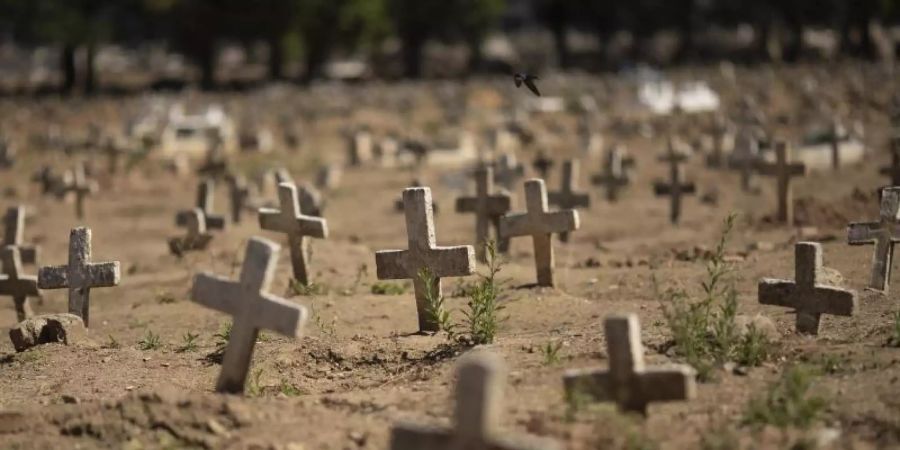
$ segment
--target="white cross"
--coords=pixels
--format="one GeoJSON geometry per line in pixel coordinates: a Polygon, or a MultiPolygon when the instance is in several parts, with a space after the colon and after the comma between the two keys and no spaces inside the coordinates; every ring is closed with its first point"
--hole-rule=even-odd
{"type": "Polygon", "coordinates": [[[309,284],[308,267],[308,242],[306,237],[325,239],[328,235],[327,223],[325,219],[304,215],[301,209],[296,186],[292,183],[281,183],[278,190],[280,209],[263,208],[259,209],[259,225],[264,230],[281,232],[288,235],[288,239],[294,278],[304,285],[309,284]]]}

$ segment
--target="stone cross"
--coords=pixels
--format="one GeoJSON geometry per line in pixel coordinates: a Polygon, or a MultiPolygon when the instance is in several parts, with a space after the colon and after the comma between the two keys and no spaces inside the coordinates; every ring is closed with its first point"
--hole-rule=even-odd
{"type": "Polygon", "coordinates": [[[657,159],[669,163],[670,178],[668,184],[662,181],[658,181],[654,183],[655,196],[670,196],[670,220],[673,225],[679,223],[681,212],[682,195],[687,195],[694,194],[695,190],[695,184],[686,180],[685,169],[683,165],[687,158],[685,154],[674,150],[673,142],[670,139],[667,153],[657,159]]]}
{"type": "Polygon", "coordinates": [[[503,187],[510,190],[516,182],[524,176],[524,167],[521,163],[517,162],[515,155],[511,153],[504,153],[497,157],[494,167],[494,180],[503,187]]]}
{"type": "Polygon", "coordinates": [[[120,265],[118,261],[98,263],[91,262],[91,229],[84,227],[78,227],[70,231],[68,265],[62,266],[45,266],[40,268],[38,274],[38,287],[42,289],[68,289],[68,312],[81,317],[86,327],[89,325],[90,288],[118,286],[120,279],[120,265]]]}
{"type": "Polygon", "coordinates": [[[185,226],[187,229],[186,235],[182,237],[177,237],[169,239],[169,247],[171,252],[175,255],[181,257],[185,252],[197,250],[202,250],[207,247],[213,236],[207,232],[205,217],[202,211],[198,208],[185,212],[186,216],[186,221],[185,226]]]}
{"type": "Polygon", "coordinates": [[[232,175],[227,178],[229,189],[229,195],[231,214],[233,223],[240,223],[242,218],[242,213],[248,202],[250,197],[250,190],[246,180],[242,175],[232,175]]]}
{"type": "Polygon", "coordinates": [[[59,186],[61,181],[60,177],[54,173],[51,167],[45,165],[35,172],[30,179],[33,182],[40,184],[41,188],[41,192],[43,195],[54,194],[61,188],[59,186]]]}
{"type": "Polygon", "coordinates": [[[499,432],[502,410],[503,390],[505,382],[505,371],[501,361],[491,354],[484,352],[465,356],[458,366],[455,395],[456,399],[453,428],[449,430],[435,427],[406,423],[397,424],[391,431],[390,450],[546,450],[557,449],[558,445],[553,442],[539,442],[535,440],[513,440],[501,437],[499,432]]]}
{"type": "Polygon", "coordinates": [[[547,179],[550,170],[554,166],[555,162],[550,158],[541,150],[536,156],[532,163],[532,167],[537,171],[541,179],[547,179]]]}
{"type": "Polygon", "coordinates": [[[775,141],[775,150],[776,160],[774,164],[759,162],[759,169],[761,174],[776,177],[777,187],[776,193],[778,206],[776,220],[789,225],[793,225],[793,201],[791,181],[792,177],[805,175],[806,169],[804,163],[790,163],[791,153],[790,148],[785,141],[775,141]]]}
{"type": "Polygon", "coordinates": [[[712,136],[712,151],[707,160],[707,166],[717,168],[724,166],[725,160],[724,154],[725,150],[725,142],[729,132],[730,128],[728,121],[721,115],[716,115],[709,129],[712,136]]]}
{"type": "Polygon", "coordinates": [[[606,317],[604,326],[609,362],[609,369],[584,369],[567,371],[564,376],[564,385],[567,397],[571,399],[582,399],[599,402],[615,402],[621,410],[646,414],[649,403],[689,400],[696,396],[696,373],[689,365],[678,365],[666,368],[660,367],[645,367],[639,322],[636,313],[606,317]]]}
{"type": "Polygon", "coordinates": [[[84,202],[86,197],[95,193],[99,190],[96,182],[87,178],[85,165],[82,163],[77,165],[71,173],[61,185],[59,195],[65,195],[69,193],[74,193],[76,209],[76,217],[83,220],[85,213],[85,209],[84,202]]]}
{"type": "Polygon", "coordinates": [[[821,244],[813,242],[797,242],[795,246],[795,281],[764,278],[758,284],[758,299],[760,304],[794,308],[796,312],[796,330],[801,333],[814,335],[818,334],[822,314],[850,316],[854,314],[858,304],[857,295],[855,291],[819,284],[823,274],[823,263],[821,244]]]}
{"type": "Polygon", "coordinates": [[[619,190],[627,185],[630,180],[625,168],[628,163],[628,159],[624,158],[621,150],[617,147],[613,147],[606,153],[606,157],[604,161],[603,172],[592,177],[592,184],[605,187],[607,201],[614,202],[618,200],[619,190]]]}
{"type": "Polygon", "coordinates": [[[279,246],[270,240],[254,237],[249,240],[239,279],[234,281],[207,273],[195,275],[190,299],[204,306],[233,316],[233,322],[216,388],[217,392],[239,394],[243,392],[259,330],[268,329],[289,337],[300,337],[308,315],[306,308],[273,295],[268,292],[275,273],[279,246]]]}
{"type": "Polygon", "coordinates": [[[14,246],[8,245],[0,249],[0,260],[3,266],[3,275],[0,275],[0,296],[9,296],[13,298],[18,321],[20,322],[32,316],[33,312],[28,302],[28,297],[36,297],[40,296],[37,284],[37,277],[25,275],[23,269],[20,254],[20,249],[14,246]]]}
{"type": "Polygon", "coordinates": [[[900,187],[883,188],[880,205],[880,216],[878,222],[865,222],[851,223],[848,227],[848,244],[853,245],[875,244],[869,288],[888,293],[894,248],[894,244],[900,241],[900,187]]]}
{"type": "Polygon", "coordinates": [[[308,265],[309,245],[307,237],[325,239],[328,235],[327,221],[321,218],[305,215],[301,209],[296,186],[290,183],[282,183],[279,187],[279,197],[280,209],[264,208],[259,209],[259,224],[262,229],[287,234],[294,278],[303,285],[309,285],[308,265]]]}
{"type": "Polygon", "coordinates": [[[900,186],[900,134],[891,138],[891,162],[890,166],[885,166],[880,169],[880,174],[891,177],[891,186],[900,186]]]}
{"type": "Polygon", "coordinates": [[[499,242],[499,219],[511,209],[511,197],[509,193],[503,190],[495,192],[493,174],[493,168],[487,165],[479,165],[473,173],[476,184],[476,195],[468,197],[458,197],[456,203],[456,211],[460,213],[474,213],[476,220],[475,232],[476,236],[476,256],[480,262],[486,262],[485,245],[490,239],[490,227],[493,226],[499,247],[503,250],[508,246],[508,241],[499,242]]]}
{"type": "Polygon", "coordinates": [[[4,217],[4,232],[2,246],[14,246],[18,249],[22,264],[36,264],[39,252],[39,247],[35,245],[24,244],[24,238],[26,211],[24,206],[8,207],[4,217]]]}
{"type": "Polygon", "coordinates": [[[436,245],[436,234],[433,218],[433,211],[431,190],[427,187],[414,187],[403,190],[403,196],[408,242],[408,250],[388,250],[375,252],[377,279],[413,279],[420,331],[439,331],[439,326],[428,313],[428,298],[437,299],[442,298],[441,278],[446,277],[472,275],[475,270],[474,248],[470,245],[446,247],[436,245]],[[432,278],[426,282],[421,275],[427,275],[432,278]],[[431,289],[430,293],[425,290],[430,285],[431,289]]]}
{"type": "MultiPolygon", "coordinates": [[[[585,192],[579,192],[577,187],[580,169],[580,165],[578,160],[570,159],[563,162],[560,190],[548,193],[548,200],[550,205],[556,206],[562,209],[590,208],[590,195],[585,192]]],[[[562,232],[560,235],[560,242],[568,242],[568,232],[562,232]]]]}
{"type": "MultiPolygon", "coordinates": [[[[401,197],[395,200],[394,205],[395,211],[400,212],[404,212],[404,198],[401,192],[401,197]]],[[[424,187],[424,184],[420,178],[414,178],[410,183],[408,187],[424,187]]],[[[439,214],[440,210],[438,202],[436,200],[432,200],[432,209],[434,214],[439,214]]]]}
{"type": "MultiPolygon", "coordinates": [[[[225,218],[221,215],[214,214],[215,186],[213,179],[206,179],[198,185],[196,205],[203,213],[207,228],[221,230],[225,228],[225,218]]],[[[176,217],[176,224],[179,226],[187,226],[187,221],[191,210],[179,212],[176,217]]]]}
{"type": "Polygon", "coordinates": [[[531,236],[533,241],[535,263],[537,276],[537,285],[542,286],[554,286],[553,270],[554,266],[554,254],[551,237],[553,233],[559,233],[577,230],[580,226],[579,217],[577,210],[568,210],[548,212],[548,199],[544,181],[540,179],[532,179],[525,182],[525,190],[527,211],[523,213],[508,214],[501,219],[500,226],[500,235],[505,238],[520,236],[531,236]]]}

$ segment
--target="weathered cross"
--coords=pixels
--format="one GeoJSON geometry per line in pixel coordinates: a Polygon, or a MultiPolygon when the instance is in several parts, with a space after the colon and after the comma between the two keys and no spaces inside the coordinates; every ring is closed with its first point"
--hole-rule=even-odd
{"type": "Polygon", "coordinates": [[[232,223],[241,223],[243,211],[250,197],[250,190],[246,180],[242,175],[231,175],[226,178],[229,189],[229,195],[232,223]]]}
{"type": "Polygon", "coordinates": [[[169,247],[171,252],[175,255],[181,257],[185,252],[205,249],[213,237],[207,230],[204,213],[199,209],[195,209],[185,212],[186,218],[185,226],[187,229],[186,235],[182,237],[174,237],[169,240],[169,247]]]}
{"type": "Polygon", "coordinates": [[[578,212],[574,210],[567,210],[548,212],[548,200],[545,184],[542,179],[532,179],[525,182],[526,206],[528,212],[508,214],[501,219],[500,226],[500,234],[504,239],[519,236],[531,236],[533,241],[535,263],[537,275],[537,285],[542,286],[553,286],[554,253],[552,243],[552,234],[577,230],[580,225],[578,212]]]}
{"type": "MultiPolygon", "coordinates": [[[[493,169],[487,165],[479,165],[474,172],[474,176],[476,184],[476,196],[458,197],[456,203],[456,211],[462,213],[474,213],[476,220],[475,230],[476,234],[476,255],[479,261],[486,262],[485,245],[490,239],[490,228],[492,224],[499,242],[499,222],[501,217],[511,209],[511,197],[508,192],[502,190],[495,192],[493,176],[493,169]]],[[[507,246],[498,242],[498,248],[507,246]]]]}
{"type": "Polygon", "coordinates": [[[243,392],[259,329],[269,329],[289,337],[300,337],[308,315],[305,308],[268,293],[276,269],[279,246],[270,240],[254,237],[249,240],[239,280],[233,281],[207,273],[195,275],[190,299],[204,306],[233,316],[233,322],[216,388],[217,392],[238,394],[243,392]]]}
{"type": "Polygon", "coordinates": [[[532,166],[538,173],[541,179],[547,179],[550,169],[554,166],[555,162],[550,158],[541,150],[536,156],[532,163],[532,166]]]}
{"type": "MultiPolygon", "coordinates": [[[[563,162],[560,190],[548,193],[548,200],[550,205],[556,206],[562,209],[567,209],[590,208],[590,195],[585,192],[579,192],[577,186],[578,182],[580,165],[578,160],[570,159],[563,162]]],[[[560,235],[560,241],[567,242],[569,236],[567,232],[562,232],[560,235]]]]}
{"type": "Polygon", "coordinates": [[[791,182],[792,177],[805,175],[806,169],[804,163],[790,163],[791,155],[790,146],[784,141],[775,141],[775,150],[776,160],[774,164],[762,162],[759,163],[759,169],[761,174],[776,177],[777,187],[776,193],[778,206],[776,220],[789,225],[793,225],[793,200],[791,182]]]}
{"type": "Polygon", "coordinates": [[[559,448],[554,442],[502,438],[499,434],[505,376],[501,361],[496,357],[487,353],[467,355],[460,363],[457,371],[456,400],[453,429],[449,430],[435,427],[406,423],[398,424],[391,430],[390,450],[549,450],[559,448]]]}
{"type": "Polygon", "coordinates": [[[85,214],[84,201],[86,197],[95,193],[98,191],[98,186],[95,181],[88,179],[86,174],[85,165],[82,163],[75,166],[74,170],[66,178],[60,188],[59,194],[64,196],[69,193],[73,193],[75,197],[76,215],[77,219],[83,219],[85,214]]]}
{"type": "MultiPolygon", "coordinates": [[[[404,211],[404,198],[401,193],[401,197],[395,200],[394,207],[395,211],[400,212],[404,211]]],[[[414,178],[411,182],[408,187],[412,188],[415,187],[424,187],[424,184],[420,178],[414,178]]],[[[440,210],[439,205],[436,200],[432,200],[432,209],[434,214],[439,214],[440,210]]]]}
{"type": "Polygon", "coordinates": [[[604,322],[604,331],[606,336],[609,365],[608,370],[596,369],[584,369],[567,371],[564,377],[564,385],[567,397],[571,399],[582,399],[600,402],[615,402],[621,410],[636,412],[646,415],[648,405],[653,402],[689,400],[696,396],[695,371],[687,365],[677,365],[669,368],[653,367],[645,367],[640,327],[637,315],[633,314],[607,316],[604,322]]]}
{"type": "Polygon", "coordinates": [[[4,217],[4,234],[2,246],[15,246],[19,251],[22,263],[27,264],[36,264],[38,257],[39,247],[35,245],[29,245],[24,243],[24,238],[26,211],[24,206],[8,207],[4,217]]]}
{"type": "Polygon", "coordinates": [[[0,275],[0,296],[9,296],[13,298],[18,321],[22,321],[32,316],[33,312],[27,300],[30,297],[36,297],[40,296],[37,285],[37,277],[33,276],[24,275],[20,253],[20,249],[14,246],[8,245],[0,249],[0,260],[3,266],[3,275],[0,275]]]}
{"type": "Polygon", "coordinates": [[[691,182],[686,181],[685,169],[683,164],[687,159],[687,155],[681,152],[677,152],[674,148],[672,140],[670,138],[667,153],[657,158],[661,161],[669,164],[670,179],[668,183],[658,181],[654,183],[655,196],[670,196],[670,222],[676,224],[680,221],[682,196],[695,193],[695,185],[691,182]]]}
{"type": "Polygon", "coordinates": [[[593,176],[591,180],[593,185],[605,187],[607,201],[614,202],[618,200],[619,190],[629,183],[629,177],[625,169],[628,162],[623,156],[622,152],[617,146],[609,149],[606,153],[602,172],[593,176]]]}
{"type": "Polygon", "coordinates": [[[436,299],[441,298],[441,277],[466,276],[473,274],[475,270],[474,248],[470,245],[446,247],[436,245],[436,234],[433,218],[433,211],[431,190],[427,187],[414,187],[403,190],[404,209],[408,239],[408,250],[388,250],[376,252],[376,266],[378,279],[413,279],[420,331],[439,331],[439,324],[428,314],[429,298],[436,299]],[[431,292],[426,291],[430,284],[431,292]]]}
{"type": "Polygon", "coordinates": [[[885,166],[880,169],[880,174],[891,177],[891,186],[900,186],[900,134],[892,137],[890,146],[891,154],[891,162],[890,166],[885,166]]]}
{"type": "MultiPolygon", "coordinates": [[[[214,214],[214,210],[215,190],[214,191],[215,182],[211,179],[206,179],[198,185],[197,196],[197,206],[203,213],[207,228],[222,230],[225,226],[225,218],[221,215],[214,214]]],[[[180,211],[176,216],[176,224],[179,226],[186,226],[188,217],[192,210],[180,211]]]]}
{"type": "Polygon", "coordinates": [[[857,295],[855,291],[825,285],[818,283],[823,273],[822,249],[821,244],[813,242],[797,242],[795,246],[795,281],[764,278],[758,284],[758,299],[760,304],[794,308],[796,312],[796,328],[799,333],[818,335],[821,314],[852,316],[857,308],[857,295]]]}
{"type": "Polygon", "coordinates": [[[90,290],[96,287],[110,287],[118,285],[120,280],[120,265],[118,261],[98,263],[91,262],[91,229],[84,227],[78,227],[70,231],[68,265],[62,266],[47,266],[39,268],[38,277],[38,287],[42,289],[68,289],[68,308],[70,313],[81,317],[86,328],[89,324],[90,290]]]}
{"type": "Polygon", "coordinates": [[[871,244],[875,245],[873,257],[871,279],[868,287],[888,293],[895,242],[900,242],[900,186],[882,189],[879,222],[865,222],[851,223],[848,227],[848,244],[853,245],[862,245],[871,244]]]}
{"type": "Polygon", "coordinates": [[[327,223],[325,219],[304,214],[299,204],[297,189],[293,183],[281,183],[278,193],[280,209],[264,208],[259,209],[259,224],[262,229],[287,234],[294,278],[299,282],[305,285],[309,283],[308,264],[309,243],[306,237],[325,239],[328,234],[327,223]]]}

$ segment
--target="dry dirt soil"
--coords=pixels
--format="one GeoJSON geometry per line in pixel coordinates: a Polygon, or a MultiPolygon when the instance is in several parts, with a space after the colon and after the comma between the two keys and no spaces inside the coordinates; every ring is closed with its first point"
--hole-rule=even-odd
{"type": "MultiPolygon", "coordinates": [[[[95,157],[101,192],[88,202],[88,218],[76,220],[73,205],[42,196],[29,176],[45,162],[61,170],[86,157],[32,144],[29,137],[56,125],[64,136],[83,136],[89,122],[114,130],[141,105],[139,98],[0,100],[0,127],[21,149],[16,168],[0,172],[1,208],[24,203],[32,213],[25,239],[42,245],[41,264],[64,264],[70,227],[92,227],[94,261],[120,260],[123,268],[121,286],[92,291],[90,342],[78,345],[44,345],[17,354],[8,340],[0,340],[0,448],[179,448],[386,449],[391,426],[400,419],[448,425],[453,410],[454,363],[466,352],[487,350],[501,355],[508,369],[503,430],[513,435],[532,434],[557,439],[567,448],[735,448],[782,448],[838,432],[833,448],[900,448],[900,349],[889,346],[899,295],[866,291],[873,248],[845,245],[847,221],[878,219],[877,188],[888,182],[877,171],[887,161],[888,107],[899,82],[881,67],[853,65],[723,70],[717,67],[677,72],[673,77],[709,79],[731,113],[746,95],[759,102],[773,131],[795,140],[810,123],[837,115],[865,123],[870,154],[865,162],[833,172],[814,172],[796,181],[797,227],[778,226],[767,219],[775,210],[773,179],[758,179],[760,193],[742,193],[736,172],[707,169],[700,154],[687,167],[701,194],[717,193],[716,205],[688,198],[680,226],[668,223],[668,200],[653,197],[652,181],[668,172],[656,159],[670,130],[691,140],[702,136],[706,121],[690,117],[645,120],[630,112],[628,84],[617,78],[548,77],[541,90],[570,97],[587,91],[598,97],[601,109],[598,126],[607,141],[623,143],[637,160],[635,179],[618,203],[608,203],[594,187],[592,208],[581,211],[582,225],[567,244],[556,242],[558,287],[535,289],[530,239],[516,239],[500,273],[504,321],[493,344],[472,349],[448,343],[446,335],[419,335],[411,289],[400,295],[373,295],[375,250],[407,247],[403,217],[392,206],[413,175],[404,169],[346,169],[341,186],[326,195],[330,239],[313,242],[313,275],[319,291],[289,298],[313,311],[304,336],[294,341],[265,331],[257,342],[247,396],[224,396],[212,392],[219,367],[212,357],[228,317],[188,301],[192,276],[202,270],[236,277],[247,238],[260,235],[282,242],[284,237],[260,231],[253,215],[217,234],[208,251],[178,259],[168,253],[166,240],[183,232],[174,226],[175,212],[193,205],[196,176],[176,177],[151,160],[140,163],[127,175],[106,175],[103,156],[95,157]],[[781,337],[773,356],[761,366],[737,371],[716,370],[712,381],[701,383],[694,401],[652,405],[647,418],[621,416],[608,406],[572,413],[563,398],[562,375],[568,369],[607,365],[602,320],[613,312],[638,313],[648,365],[679,362],[667,349],[672,337],[662,313],[666,288],[683,287],[697,299],[706,273],[704,255],[716,242],[724,218],[733,211],[740,214],[728,248],[742,314],[762,313],[773,320],[781,337]],[[819,337],[795,335],[792,311],[757,304],[757,280],[763,277],[793,278],[793,243],[801,239],[823,241],[825,264],[841,273],[847,286],[861,293],[856,317],[825,316],[819,337]],[[800,362],[816,369],[813,391],[828,401],[823,416],[807,431],[741,425],[750,398],[766,394],[782,373],[800,362]],[[150,333],[160,336],[159,348],[142,350],[140,344],[150,333]],[[550,361],[541,348],[560,343],[559,362],[550,361]],[[195,349],[183,349],[187,334],[197,334],[195,349]]],[[[320,162],[343,160],[342,126],[370,123],[374,130],[442,130],[441,104],[448,98],[465,100],[470,109],[462,123],[476,130],[486,129],[492,111],[528,93],[512,89],[512,79],[417,84],[183,96],[188,103],[223,102],[231,111],[275,124],[282,115],[303,124],[305,142],[302,151],[236,157],[235,166],[252,177],[263,167],[285,164],[299,180],[309,179],[320,162]]],[[[428,167],[421,175],[438,202],[437,239],[441,245],[472,244],[474,217],[451,212],[455,197],[465,192],[462,171],[428,167]]],[[[576,114],[535,115],[529,124],[538,139],[518,155],[527,160],[541,147],[555,157],[582,157],[581,187],[600,166],[599,155],[585,155],[576,132],[576,114]]],[[[66,311],[65,291],[46,291],[34,307],[39,314],[66,311]]],[[[458,296],[460,279],[446,279],[443,287],[455,321],[461,321],[466,299],[458,296]]],[[[288,293],[290,257],[282,250],[273,291],[288,293]]],[[[16,325],[11,300],[0,309],[0,330],[16,325]]],[[[218,210],[227,209],[226,188],[219,186],[218,210]]],[[[515,193],[516,210],[525,205],[521,185],[515,193]]],[[[554,187],[560,180],[555,170],[547,183],[554,187]]]]}

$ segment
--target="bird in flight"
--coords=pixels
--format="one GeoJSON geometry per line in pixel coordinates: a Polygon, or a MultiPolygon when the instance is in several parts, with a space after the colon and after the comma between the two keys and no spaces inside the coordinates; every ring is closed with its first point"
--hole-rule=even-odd
{"type": "Polygon", "coordinates": [[[524,73],[514,73],[514,79],[516,87],[519,88],[524,83],[528,89],[536,95],[540,97],[541,95],[534,81],[539,79],[538,77],[530,74],[524,73]]]}

